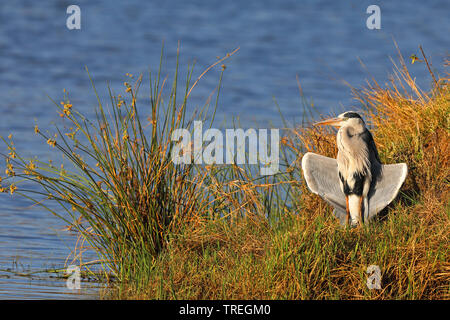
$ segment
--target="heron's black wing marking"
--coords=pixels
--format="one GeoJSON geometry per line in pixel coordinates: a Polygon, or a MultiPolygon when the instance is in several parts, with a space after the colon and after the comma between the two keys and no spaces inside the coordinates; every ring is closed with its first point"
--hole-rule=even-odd
{"type": "Polygon", "coordinates": [[[353,188],[352,188],[350,193],[355,195],[360,196],[363,194],[364,183],[366,179],[366,174],[364,174],[360,172],[355,172],[353,175],[354,180],[355,180],[353,188]]]}
{"type": "Polygon", "coordinates": [[[364,183],[366,176],[365,174],[358,172],[354,172],[353,174],[354,184],[352,188],[349,185],[342,175],[341,172],[338,172],[338,175],[343,187],[343,193],[347,196],[353,194],[360,196],[362,195],[364,186],[364,183]]]}
{"type": "Polygon", "coordinates": [[[372,155],[374,156],[377,161],[381,164],[381,163],[377,149],[372,135],[369,130],[366,129],[365,131],[360,134],[361,139],[367,144],[369,150],[369,156],[372,155]]]}

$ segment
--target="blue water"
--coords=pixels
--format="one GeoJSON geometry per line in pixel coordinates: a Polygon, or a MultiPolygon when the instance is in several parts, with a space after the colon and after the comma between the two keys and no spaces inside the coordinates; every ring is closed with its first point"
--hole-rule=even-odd
{"type": "MultiPolygon", "coordinates": [[[[183,1],[179,0],[165,1],[28,1],[0,2],[0,135],[13,134],[18,149],[30,155],[52,157],[51,150],[32,133],[35,120],[41,128],[49,127],[51,122],[62,123],[48,96],[60,102],[64,88],[68,90],[74,107],[90,115],[94,111],[96,100],[84,68],[88,67],[102,98],[107,101],[106,81],[118,92],[122,90],[126,73],[147,75],[149,68],[156,69],[159,62],[161,43],[165,42],[164,76],[174,70],[178,40],[181,45],[181,71],[186,70],[189,62],[196,61],[195,77],[219,57],[240,46],[238,53],[228,60],[216,120],[219,124],[239,116],[242,127],[282,125],[273,98],[277,100],[285,117],[293,124],[301,121],[303,110],[296,79],[298,75],[305,97],[322,113],[338,112],[359,107],[345,82],[359,88],[371,77],[384,85],[392,68],[390,57],[397,61],[396,41],[403,55],[420,54],[418,46],[422,45],[436,72],[442,72],[442,61],[449,54],[450,40],[449,1],[321,1],[315,0],[293,1],[183,1]],[[81,30],[67,30],[66,25],[66,9],[72,3],[81,7],[81,30]],[[366,29],[366,9],[372,3],[381,7],[381,30],[366,29]]],[[[15,269],[38,270],[49,267],[62,267],[77,238],[61,230],[64,224],[47,212],[34,208],[22,199],[0,194],[0,269],[15,269]]],[[[97,286],[84,285],[80,292],[67,289],[64,280],[42,277],[23,277],[7,272],[0,272],[0,298],[97,298],[97,286]]],[[[219,68],[207,74],[191,96],[190,110],[202,105],[218,82],[219,68]]],[[[422,88],[429,88],[431,80],[423,64],[417,62],[409,68],[422,88]]],[[[148,77],[143,80],[148,86],[148,77]]]]}

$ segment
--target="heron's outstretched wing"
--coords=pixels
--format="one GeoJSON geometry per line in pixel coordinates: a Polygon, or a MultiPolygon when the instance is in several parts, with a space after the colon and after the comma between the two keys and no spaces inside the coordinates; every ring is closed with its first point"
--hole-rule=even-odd
{"type": "Polygon", "coordinates": [[[334,207],[345,213],[346,211],[346,207],[345,196],[341,190],[338,175],[337,161],[334,159],[313,153],[306,153],[302,159],[302,170],[308,187],[313,193],[317,194],[334,207]]]}
{"type": "Polygon", "coordinates": [[[372,189],[369,193],[369,219],[373,218],[376,214],[385,208],[388,204],[394,200],[407,176],[407,165],[404,163],[400,163],[398,164],[382,165],[381,174],[380,178],[376,182],[372,187],[372,189]]]}
{"type": "MultiPolygon", "coordinates": [[[[310,190],[321,197],[335,208],[334,213],[341,223],[345,223],[346,213],[345,196],[341,190],[338,175],[337,163],[335,159],[312,153],[307,153],[303,156],[302,163],[302,168],[307,185],[310,190]]],[[[406,177],[407,172],[407,168],[406,164],[402,163],[401,164],[383,165],[380,173],[369,194],[369,219],[374,217],[380,211],[386,207],[396,196],[406,177]]]]}

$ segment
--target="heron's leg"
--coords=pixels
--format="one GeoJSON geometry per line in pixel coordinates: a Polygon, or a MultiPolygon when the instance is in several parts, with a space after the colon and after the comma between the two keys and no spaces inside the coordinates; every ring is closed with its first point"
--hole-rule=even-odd
{"type": "Polygon", "coordinates": [[[364,197],[362,195],[359,200],[359,223],[362,227],[363,221],[363,212],[362,208],[363,202],[364,197]]]}
{"type": "Polygon", "coordinates": [[[346,225],[349,225],[350,212],[349,207],[349,200],[348,196],[345,196],[346,200],[346,225]]]}

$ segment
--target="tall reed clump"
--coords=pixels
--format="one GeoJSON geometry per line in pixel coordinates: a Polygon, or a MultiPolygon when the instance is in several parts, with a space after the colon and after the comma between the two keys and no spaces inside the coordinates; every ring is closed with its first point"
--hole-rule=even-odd
{"type": "MultiPolygon", "coordinates": [[[[126,74],[129,79],[124,84],[124,93],[116,95],[109,89],[110,102],[108,107],[102,102],[90,77],[98,102],[95,119],[88,119],[73,106],[66,91],[60,104],[55,102],[61,116],[70,130],[66,132],[55,125],[55,134],[45,133],[36,125],[34,131],[70,163],[65,166],[56,166],[55,161],[45,162],[35,158],[29,159],[22,157],[16,149],[11,136],[7,139],[2,138],[10,152],[4,155],[6,163],[6,177],[2,182],[10,187],[2,187],[2,191],[19,194],[48,210],[66,222],[71,230],[78,232],[82,243],[96,251],[106,270],[121,281],[132,280],[148,271],[154,259],[163,248],[170,236],[179,232],[184,228],[201,220],[209,199],[203,184],[206,175],[199,174],[192,164],[176,165],[171,161],[174,143],[171,139],[172,132],[178,128],[191,128],[192,119],[186,117],[186,108],[190,94],[200,79],[209,69],[227,59],[236,50],[217,61],[193,82],[193,66],[189,67],[181,95],[178,68],[178,55],[172,86],[167,90],[166,78],[161,78],[162,52],[160,67],[156,77],[150,73],[150,108],[139,105],[138,95],[142,80],[142,76],[135,80],[132,75],[126,74]],[[60,206],[48,206],[48,200],[54,201],[60,206]]],[[[210,101],[204,106],[209,108],[210,101]]]]}

